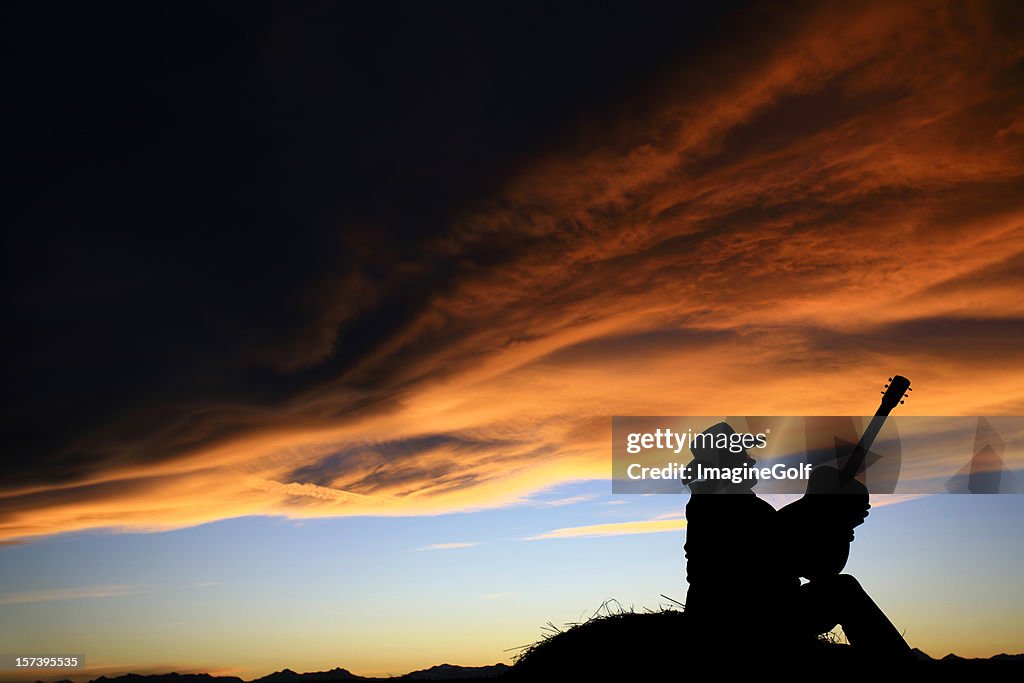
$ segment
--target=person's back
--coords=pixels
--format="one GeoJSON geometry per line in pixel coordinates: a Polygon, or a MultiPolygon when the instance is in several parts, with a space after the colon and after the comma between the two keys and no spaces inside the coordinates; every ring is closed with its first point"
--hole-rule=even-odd
{"type": "MultiPolygon", "coordinates": [[[[689,481],[691,495],[685,509],[687,524],[685,548],[687,584],[686,611],[700,620],[756,619],[756,614],[770,613],[790,599],[800,584],[796,576],[788,576],[773,545],[777,538],[776,524],[777,512],[770,504],[756,496],[751,490],[756,480],[743,478],[735,482],[728,480],[689,481]]],[[[750,466],[755,462],[746,451],[732,452],[727,448],[693,447],[694,466],[727,468],[750,466]]],[[[736,432],[725,422],[710,426],[704,433],[713,437],[730,436],[736,432]]]]}
{"type": "Polygon", "coordinates": [[[687,532],[684,547],[687,583],[686,610],[699,618],[722,613],[736,617],[738,612],[770,609],[770,603],[786,600],[800,585],[796,576],[787,576],[780,565],[772,561],[780,559],[774,548],[776,512],[772,506],[752,493],[693,493],[686,507],[687,532]]]}

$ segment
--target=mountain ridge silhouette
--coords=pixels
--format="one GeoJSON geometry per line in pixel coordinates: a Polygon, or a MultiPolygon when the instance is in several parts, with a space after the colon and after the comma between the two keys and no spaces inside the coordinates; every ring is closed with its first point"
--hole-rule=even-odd
{"type": "MultiPolygon", "coordinates": [[[[594,616],[581,623],[567,624],[516,655],[514,667],[501,663],[485,666],[459,666],[446,663],[392,677],[363,677],[339,667],[326,671],[299,673],[287,668],[255,679],[244,680],[236,676],[216,676],[206,673],[125,674],[116,676],[101,676],[88,683],[341,683],[347,681],[417,681],[432,680],[489,681],[497,679],[513,681],[606,679],[613,680],[676,680],[691,659],[716,656],[700,647],[700,635],[689,634],[685,612],[672,609],[639,613],[628,611],[594,616]]],[[[767,656],[756,647],[757,634],[738,632],[725,635],[735,656],[725,661],[716,660],[716,666],[726,666],[734,672],[785,671],[790,678],[824,681],[861,679],[875,671],[875,663],[867,660],[850,646],[823,640],[811,640],[798,643],[789,651],[767,656]]],[[[1019,680],[1024,670],[1024,653],[1013,654],[1001,653],[988,658],[967,658],[951,653],[937,659],[915,647],[914,673],[940,678],[969,676],[971,680],[1019,680]]]]}
{"type": "MultiPolygon", "coordinates": [[[[341,666],[325,671],[299,673],[288,668],[257,678],[248,680],[235,676],[217,676],[206,673],[124,674],[113,676],[101,676],[87,683],[329,683],[349,681],[413,681],[436,680],[484,681],[498,679],[522,680],[534,678],[534,671],[517,671],[516,667],[500,663],[482,666],[460,666],[446,663],[392,677],[367,677],[354,674],[341,666]]],[[[930,668],[929,673],[965,673],[990,680],[1014,679],[1024,672],[1024,653],[1012,654],[1002,653],[986,658],[965,658],[953,653],[937,658],[915,648],[914,653],[923,665],[930,668]]],[[[832,650],[837,659],[846,659],[848,645],[823,644],[824,651],[832,650]]],[[[51,683],[71,683],[65,679],[51,683]]]]}
{"type": "MultiPolygon", "coordinates": [[[[462,666],[445,663],[398,676],[382,677],[367,677],[354,674],[341,666],[325,671],[299,673],[287,668],[253,679],[246,680],[236,676],[217,676],[206,673],[183,673],[143,674],[127,673],[114,676],[100,676],[87,683],[330,683],[347,681],[460,680],[490,680],[508,673],[513,667],[503,663],[480,666],[462,666]]],[[[56,683],[71,683],[66,679],[51,682],[56,683]]]]}

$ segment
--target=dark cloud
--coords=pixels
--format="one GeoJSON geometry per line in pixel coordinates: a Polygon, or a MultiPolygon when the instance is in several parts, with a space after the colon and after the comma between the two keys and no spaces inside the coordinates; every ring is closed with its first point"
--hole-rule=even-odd
{"type": "Polygon", "coordinates": [[[420,482],[426,479],[435,480],[442,477],[448,477],[462,469],[458,455],[475,456],[483,452],[490,453],[512,444],[498,441],[478,441],[447,434],[442,434],[354,447],[338,453],[322,457],[287,474],[283,479],[287,482],[311,483],[320,486],[331,487],[340,476],[354,471],[360,473],[362,477],[345,488],[358,493],[370,493],[381,485],[400,486],[410,481],[420,482]],[[442,448],[452,454],[452,458],[434,463],[428,468],[415,467],[417,460],[423,456],[442,448]]]}
{"type": "MultiPolygon", "coordinates": [[[[5,484],[83,477],[114,455],[82,450],[77,441],[110,422],[131,423],[126,429],[163,433],[197,402],[279,407],[296,394],[345,373],[402,330],[467,269],[492,267],[521,246],[514,237],[444,255],[426,252],[426,244],[449,229],[452,216],[571,129],[574,122],[641,88],[678,56],[708,39],[730,7],[692,6],[654,13],[632,5],[419,3],[355,6],[332,3],[177,5],[143,2],[52,10],[30,5],[4,8],[11,77],[7,95],[17,123],[8,161],[17,198],[5,232],[5,440],[13,461],[5,484]]],[[[365,388],[380,381],[379,372],[350,378],[365,388]]]]}

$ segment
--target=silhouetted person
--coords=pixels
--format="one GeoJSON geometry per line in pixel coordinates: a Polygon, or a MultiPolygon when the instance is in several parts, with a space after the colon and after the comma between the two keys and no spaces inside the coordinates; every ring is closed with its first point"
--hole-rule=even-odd
{"type": "MultiPolygon", "coordinates": [[[[753,494],[751,488],[755,482],[748,479],[735,484],[730,480],[704,479],[687,481],[692,494],[686,508],[687,525],[685,549],[688,589],[686,600],[686,612],[702,620],[725,621],[747,618],[753,609],[762,610],[762,595],[771,602],[775,595],[791,599],[800,585],[796,575],[790,576],[775,558],[777,538],[774,531],[777,512],[771,505],[753,494]]],[[[735,454],[726,449],[704,449],[693,446],[694,461],[689,465],[692,472],[697,466],[731,468],[755,463],[745,450],[735,454]]],[[[710,427],[704,434],[733,434],[732,428],[725,422],[710,427]]]]}
{"type": "MultiPolygon", "coordinates": [[[[696,631],[713,634],[752,630],[767,644],[782,644],[811,638],[841,625],[851,645],[880,659],[910,662],[914,656],[898,631],[852,576],[839,574],[846,560],[829,551],[823,561],[817,553],[827,549],[803,529],[784,526],[781,514],[751,491],[756,480],[689,479],[691,497],[686,507],[687,535],[685,546],[688,588],[685,608],[696,631]],[[811,579],[801,586],[800,576],[811,579]]],[[[696,476],[696,466],[730,468],[754,465],[754,461],[744,449],[735,454],[727,448],[705,448],[693,446],[694,461],[689,465],[691,477],[696,476]]],[[[846,512],[820,522],[848,545],[852,527],[862,522],[866,512],[858,512],[862,503],[851,498],[847,501],[837,501],[833,511],[848,508],[846,512]]],[[[725,422],[711,426],[704,434],[731,435],[735,431],[725,422]]],[[[816,512],[829,516],[823,496],[816,512]]],[[[792,520],[803,517],[791,513],[792,520]]]]}

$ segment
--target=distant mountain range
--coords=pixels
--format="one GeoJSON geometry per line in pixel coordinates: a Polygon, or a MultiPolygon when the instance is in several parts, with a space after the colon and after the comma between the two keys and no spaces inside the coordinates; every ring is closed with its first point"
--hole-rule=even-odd
{"type": "MultiPolygon", "coordinates": [[[[400,681],[442,681],[457,680],[464,681],[493,679],[506,673],[511,670],[510,666],[500,663],[488,666],[473,667],[452,665],[446,663],[426,669],[411,672],[401,676],[383,679],[358,676],[343,668],[336,668],[329,671],[300,673],[287,669],[247,682],[240,678],[231,676],[213,676],[209,674],[186,674],[172,673],[152,675],[127,674],[114,677],[101,676],[90,683],[331,683],[349,681],[372,681],[377,680],[400,681]]],[[[68,683],[63,680],[56,683],[68,683]]]]}
{"type": "Polygon", "coordinates": [[[920,661],[964,662],[997,661],[1020,662],[1024,662],[1024,653],[1018,654],[998,654],[988,658],[966,658],[950,653],[940,659],[937,659],[914,647],[913,651],[915,655],[920,661]]]}
{"type": "MultiPolygon", "coordinates": [[[[339,683],[350,681],[485,681],[499,677],[513,671],[513,667],[500,663],[488,666],[471,667],[451,665],[446,663],[426,669],[411,672],[401,676],[384,678],[362,677],[340,667],[328,671],[301,673],[286,669],[249,681],[233,676],[214,676],[204,673],[181,674],[173,673],[151,675],[127,674],[114,677],[101,676],[89,683],[339,683]]],[[[937,659],[915,648],[914,652],[919,660],[946,672],[947,667],[968,672],[987,673],[992,665],[1002,672],[1006,662],[1024,665],[1024,654],[999,654],[989,658],[966,658],[951,654],[937,659]]],[[[57,681],[54,683],[71,683],[68,681],[57,681]]],[[[1017,671],[1015,666],[1006,671],[1017,671]]]]}

